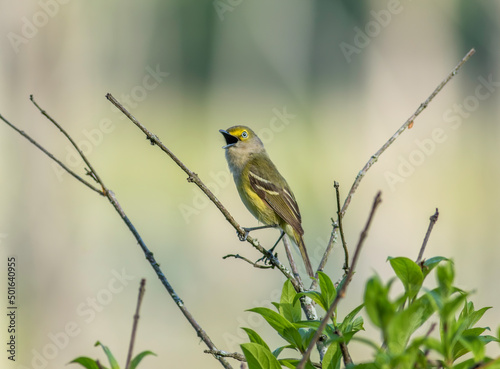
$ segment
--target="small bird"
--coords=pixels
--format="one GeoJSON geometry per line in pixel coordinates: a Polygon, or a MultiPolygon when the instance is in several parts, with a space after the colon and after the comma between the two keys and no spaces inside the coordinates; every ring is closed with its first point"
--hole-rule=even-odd
{"type": "Polygon", "coordinates": [[[269,157],[261,140],[251,129],[245,126],[234,126],[224,130],[219,130],[226,140],[225,150],[229,168],[233,175],[235,183],[242,201],[250,212],[266,226],[244,229],[247,231],[270,227],[279,227],[283,231],[274,248],[285,233],[297,244],[304,262],[308,275],[313,278],[314,274],[303,239],[304,230],[301,225],[301,217],[296,200],[286,181],[279,172],[269,157]]]}

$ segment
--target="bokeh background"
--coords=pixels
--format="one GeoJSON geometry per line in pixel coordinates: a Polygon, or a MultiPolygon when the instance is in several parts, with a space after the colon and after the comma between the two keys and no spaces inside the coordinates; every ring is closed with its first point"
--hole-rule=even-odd
{"type": "MultiPolygon", "coordinates": [[[[434,208],[441,210],[425,256],[443,255],[455,261],[458,285],[473,292],[475,306],[493,306],[480,323],[496,332],[500,323],[499,262],[499,198],[500,4],[488,1],[310,1],[286,0],[146,1],[114,0],[102,2],[47,0],[28,2],[5,0],[0,3],[0,113],[29,134],[82,176],[85,169],[59,131],[43,118],[29,100],[30,93],[79,143],[107,185],[112,189],[190,311],[220,349],[236,352],[245,339],[241,326],[256,328],[275,347],[282,343],[260,319],[244,310],[276,301],[284,280],[278,271],[261,271],[235,259],[221,260],[224,255],[237,252],[255,260],[260,255],[236,238],[234,230],[172,161],[145,140],[143,135],[104,98],[109,91],[207,183],[243,226],[257,225],[240,201],[226,166],[219,129],[238,124],[248,124],[261,135],[271,156],[292,187],[300,204],[307,246],[314,264],[318,264],[331,230],[331,218],[336,213],[333,180],[340,182],[343,198],[365,162],[398,129],[472,46],[478,52],[414,123],[372,167],[356,193],[344,221],[349,247],[354,248],[376,191],[383,190],[383,203],[375,220],[346,299],[338,308],[341,315],[361,303],[364,281],[376,272],[386,280],[392,276],[387,256],[407,256],[415,260],[434,208]]],[[[15,368],[61,368],[81,354],[106,361],[101,350],[92,346],[97,339],[109,346],[124,366],[140,278],[148,280],[134,352],[153,350],[159,357],[146,357],[143,368],[217,368],[221,365],[203,352],[204,346],[157,279],[129,231],[106,200],[81,185],[10,128],[0,124],[0,237],[1,305],[6,306],[6,259],[13,254],[17,257],[18,301],[17,362],[7,361],[4,349],[0,361],[15,368]]],[[[337,244],[326,270],[335,281],[342,277],[343,253],[337,244]]],[[[356,345],[351,353],[356,363],[370,358],[372,353],[366,346],[356,345]]],[[[278,233],[270,229],[256,235],[263,244],[271,246],[278,233]]],[[[3,307],[0,330],[5,342],[7,322],[3,307]]],[[[366,322],[366,337],[378,338],[366,322]]],[[[499,355],[498,345],[490,344],[489,354],[499,355]]]]}

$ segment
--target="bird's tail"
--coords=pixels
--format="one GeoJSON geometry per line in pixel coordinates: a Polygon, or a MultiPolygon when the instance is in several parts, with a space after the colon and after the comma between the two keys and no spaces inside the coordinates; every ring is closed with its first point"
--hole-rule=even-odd
{"type": "Polygon", "coordinates": [[[308,274],[311,278],[314,278],[314,272],[311,265],[310,260],[308,255],[302,235],[301,235],[294,231],[295,241],[300,251],[306,270],[308,274]]]}

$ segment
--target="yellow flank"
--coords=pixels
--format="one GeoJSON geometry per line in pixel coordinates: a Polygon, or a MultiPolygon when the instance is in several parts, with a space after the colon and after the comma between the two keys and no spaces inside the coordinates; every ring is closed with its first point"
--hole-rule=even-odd
{"type": "Polygon", "coordinates": [[[239,194],[244,204],[251,213],[256,218],[261,222],[266,225],[281,225],[282,220],[278,217],[274,210],[270,208],[264,200],[260,198],[258,194],[253,190],[248,179],[248,174],[247,176],[245,172],[242,177],[242,182],[241,186],[237,186],[239,194]]]}

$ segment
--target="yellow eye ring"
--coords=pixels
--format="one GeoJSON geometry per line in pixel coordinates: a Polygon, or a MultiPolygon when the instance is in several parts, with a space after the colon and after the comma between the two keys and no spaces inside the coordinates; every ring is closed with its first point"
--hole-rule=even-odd
{"type": "Polygon", "coordinates": [[[248,136],[248,135],[247,131],[243,131],[241,134],[242,139],[243,138],[247,138],[248,136]]]}

